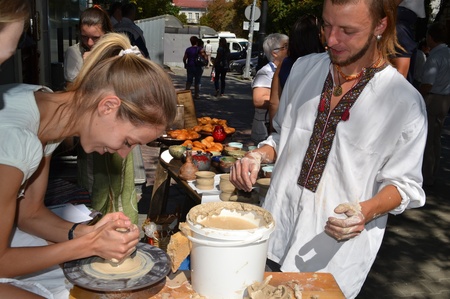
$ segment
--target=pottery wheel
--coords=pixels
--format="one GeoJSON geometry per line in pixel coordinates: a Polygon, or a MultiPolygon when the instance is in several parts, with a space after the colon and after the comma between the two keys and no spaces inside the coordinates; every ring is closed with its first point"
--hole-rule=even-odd
{"type": "Polygon", "coordinates": [[[92,257],[65,263],[63,270],[68,280],[75,285],[88,289],[98,291],[126,291],[139,289],[154,284],[162,279],[169,273],[171,265],[169,258],[163,250],[145,243],[138,243],[136,254],[133,258],[128,258],[118,265],[113,264],[98,257],[92,257]]]}
{"type": "Polygon", "coordinates": [[[108,280],[111,279],[136,277],[140,277],[146,274],[149,269],[153,268],[154,263],[151,259],[151,257],[145,254],[141,251],[137,251],[135,256],[133,258],[129,257],[119,264],[115,264],[101,258],[96,257],[89,263],[82,266],[84,272],[92,276],[108,280]]]}

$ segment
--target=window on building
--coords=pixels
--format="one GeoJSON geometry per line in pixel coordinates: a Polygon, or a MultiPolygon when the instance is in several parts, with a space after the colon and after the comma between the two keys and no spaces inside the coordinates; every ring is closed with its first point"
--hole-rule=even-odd
{"type": "Polygon", "coordinates": [[[188,20],[192,20],[192,13],[188,13],[188,20]]]}
{"type": "Polygon", "coordinates": [[[200,13],[195,13],[196,17],[197,22],[200,18],[200,13]]]}

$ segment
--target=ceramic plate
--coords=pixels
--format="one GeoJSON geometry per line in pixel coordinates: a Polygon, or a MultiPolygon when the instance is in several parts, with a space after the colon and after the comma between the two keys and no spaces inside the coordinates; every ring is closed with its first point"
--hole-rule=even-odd
{"type": "Polygon", "coordinates": [[[219,182],[220,184],[220,175],[222,174],[216,174],[214,178],[214,185],[213,189],[209,190],[202,190],[197,188],[196,185],[195,180],[190,180],[188,181],[188,185],[195,191],[200,194],[204,193],[210,195],[219,195],[220,193],[219,182]]]}
{"type": "Polygon", "coordinates": [[[92,262],[97,262],[100,258],[94,257],[71,261],[64,264],[63,270],[66,277],[72,284],[91,290],[98,291],[127,291],[139,289],[155,284],[167,276],[171,268],[171,263],[167,254],[161,249],[145,243],[138,243],[137,247],[136,256],[138,255],[142,258],[141,267],[135,273],[131,272],[115,274],[105,274],[97,275],[96,271],[91,266],[92,262]],[[143,271],[140,269],[146,269],[143,271]]]}
{"type": "Polygon", "coordinates": [[[166,150],[162,152],[160,156],[162,160],[166,163],[170,163],[170,162],[173,158],[169,152],[169,150],[166,150]]]}
{"type": "MultiPolygon", "coordinates": [[[[168,135],[163,135],[159,137],[158,136],[157,140],[162,143],[168,146],[173,145],[179,145],[185,142],[186,140],[187,139],[181,140],[168,137],[168,135]]],[[[188,140],[194,141],[199,140],[201,136],[197,137],[199,138],[190,139],[188,140]]]]}

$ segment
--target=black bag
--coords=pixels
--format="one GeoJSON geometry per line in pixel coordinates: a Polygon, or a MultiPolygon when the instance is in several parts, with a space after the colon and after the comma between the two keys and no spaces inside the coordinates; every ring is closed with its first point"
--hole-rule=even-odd
{"type": "Polygon", "coordinates": [[[203,57],[199,52],[201,50],[197,50],[197,54],[195,60],[195,65],[198,66],[203,67],[208,65],[208,60],[203,57]]]}

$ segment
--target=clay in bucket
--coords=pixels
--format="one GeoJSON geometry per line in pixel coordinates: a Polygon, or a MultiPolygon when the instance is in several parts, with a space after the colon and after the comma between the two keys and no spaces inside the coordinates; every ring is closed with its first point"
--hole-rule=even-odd
{"type": "Polygon", "coordinates": [[[243,298],[247,287],[256,282],[262,282],[264,274],[267,255],[267,241],[275,226],[272,215],[267,211],[255,205],[235,202],[212,202],[199,205],[191,209],[187,216],[187,224],[192,233],[188,237],[192,243],[191,258],[191,280],[193,289],[199,294],[209,299],[223,299],[243,298]]]}

